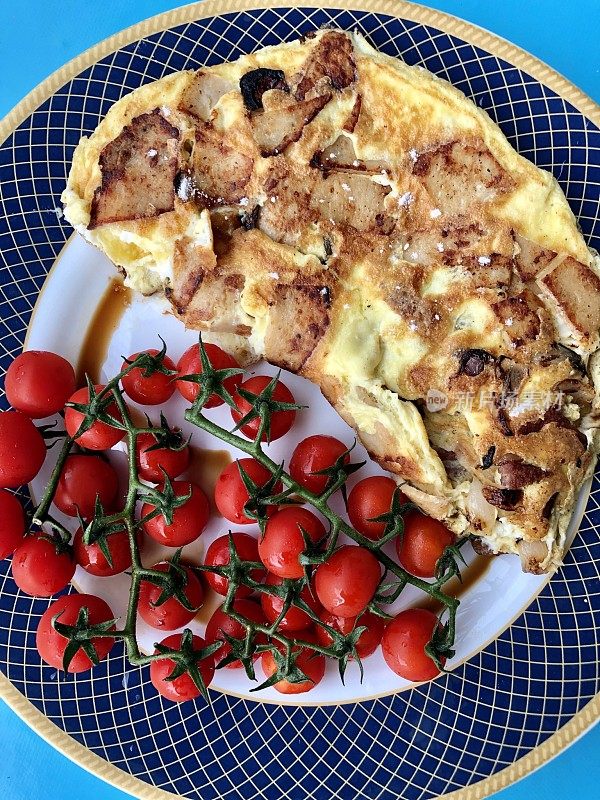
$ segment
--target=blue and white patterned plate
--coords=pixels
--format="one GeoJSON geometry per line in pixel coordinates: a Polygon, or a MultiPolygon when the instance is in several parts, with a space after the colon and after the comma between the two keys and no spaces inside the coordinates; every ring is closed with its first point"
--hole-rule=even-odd
{"type": "MultiPolygon", "coordinates": [[[[294,800],[366,797],[387,800],[425,800],[443,795],[463,800],[481,797],[513,781],[560,750],[600,715],[600,537],[599,485],[596,477],[578,534],[562,568],[509,628],[448,675],[398,694],[338,706],[275,706],[213,691],[212,704],[167,705],[156,695],[143,670],[129,670],[121,647],[90,674],[62,680],[40,662],[34,643],[37,620],[49,603],[19,594],[10,576],[9,561],[0,563],[0,659],[2,696],[46,738],[88,768],[139,797],[161,797],[164,791],[204,800],[290,797],[294,800]]],[[[260,47],[286,41],[325,23],[362,31],[379,49],[445,77],[490,113],[519,152],[557,176],[591,246],[600,245],[598,186],[600,182],[600,110],[573,87],[539,62],[495,37],[439,13],[389,0],[363,0],[363,10],[350,10],[351,2],[338,2],[335,9],[311,7],[251,8],[261,3],[211,1],[157,17],[115,37],[76,60],[42,85],[0,124],[0,160],[0,364],[2,372],[22,346],[39,290],[71,231],[56,212],[74,148],[81,135],[91,132],[114,101],[137,86],[173,71],[231,59],[260,47]]]]}

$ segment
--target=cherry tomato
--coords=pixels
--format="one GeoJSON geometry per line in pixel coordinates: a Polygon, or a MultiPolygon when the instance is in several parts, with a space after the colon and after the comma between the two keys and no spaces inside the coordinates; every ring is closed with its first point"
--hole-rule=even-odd
{"type": "Polygon", "coordinates": [[[16,584],[22,591],[33,596],[48,597],[64,589],[73,577],[75,570],[75,562],[71,549],[57,548],[56,544],[45,536],[36,534],[25,538],[15,551],[12,563],[12,574],[16,584]]]}
{"type": "Polygon", "coordinates": [[[14,552],[24,539],[26,522],[23,508],[16,496],[9,492],[4,490],[0,490],[0,559],[3,559],[10,555],[14,552]]]}
{"type": "Polygon", "coordinates": [[[404,534],[396,540],[396,547],[400,563],[407,571],[416,576],[427,578],[434,577],[437,563],[446,547],[452,545],[455,540],[454,534],[441,522],[425,515],[415,510],[407,513],[404,518],[404,534]]]}
{"type": "MultiPolygon", "coordinates": [[[[173,376],[159,372],[155,372],[146,377],[144,368],[136,367],[121,378],[123,389],[130,399],[142,405],[158,405],[168,402],[175,390],[175,385],[173,381],[173,376]]],[[[164,367],[175,372],[175,363],[166,355],[162,362],[164,367]]],[[[123,370],[142,353],[134,353],[123,363],[121,369],[123,370]]],[[[156,356],[160,352],[155,349],[150,349],[145,352],[152,356],[156,356]]]]}
{"type": "MultiPolygon", "coordinates": [[[[315,474],[334,465],[338,459],[348,450],[347,446],[334,437],[326,435],[315,435],[308,437],[299,443],[294,451],[289,464],[289,469],[291,477],[305,488],[316,494],[321,494],[325,489],[329,480],[328,476],[315,474]]],[[[348,454],[344,459],[344,464],[349,462],[348,454]]]]}
{"type": "MultiPolygon", "coordinates": [[[[273,441],[281,437],[289,431],[295,421],[296,413],[294,409],[284,411],[274,411],[270,417],[269,441],[273,441]]],[[[257,395],[271,382],[272,378],[268,376],[255,376],[242,383],[239,387],[257,395]]],[[[236,409],[231,409],[232,418],[236,424],[251,410],[251,404],[237,393],[234,397],[236,409]]],[[[294,398],[291,392],[285,384],[278,380],[272,395],[272,400],[288,403],[295,403],[294,398]]],[[[241,427],[241,432],[250,439],[254,439],[259,430],[260,419],[257,417],[241,427]]],[[[267,436],[265,432],[260,441],[267,441],[267,436]]]]}
{"type": "MultiPolygon", "coordinates": [[[[309,615],[301,609],[292,605],[281,620],[279,624],[278,629],[285,633],[302,630],[310,627],[313,623],[309,615]]],[[[284,602],[282,598],[262,592],[260,598],[262,607],[269,624],[273,624],[283,609],[284,602]]],[[[321,612],[321,606],[308,584],[302,590],[300,595],[302,599],[317,615],[321,612]]],[[[265,585],[280,585],[284,579],[269,573],[265,581],[265,585]]]]}
{"type": "MultiPolygon", "coordinates": [[[[237,639],[245,640],[246,628],[223,611],[223,606],[219,606],[214,612],[207,624],[205,638],[208,644],[221,640],[225,643],[214,654],[217,665],[231,652],[231,646],[226,640],[224,635],[237,639]]],[[[267,624],[261,605],[251,600],[243,599],[236,599],[233,603],[233,610],[250,621],[263,624],[267,624]]],[[[260,633],[254,638],[258,644],[266,644],[267,638],[265,634],[260,633]]],[[[236,660],[227,665],[228,668],[238,668],[243,666],[240,660],[236,660]]]]}
{"type": "Polygon", "coordinates": [[[302,533],[303,529],[310,540],[315,544],[324,537],[326,532],[322,522],[307,508],[290,506],[279,511],[270,517],[266,525],[264,534],[258,544],[258,551],[260,558],[265,566],[270,572],[283,578],[301,578],[304,573],[304,567],[299,563],[299,558],[306,548],[302,533]]]}
{"type": "Polygon", "coordinates": [[[328,611],[336,616],[347,617],[355,617],[363,611],[374,596],[381,577],[381,571],[379,562],[372,552],[362,547],[346,544],[334,552],[315,572],[315,591],[320,602],[328,611]]]}
{"type": "MultiPolygon", "coordinates": [[[[177,369],[179,376],[199,374],[203,373],[200,357],[199,344],[194,344],[185,351],[178,362],[177,369]]],[[[204,347],[210,363],[214,369],[227,369],[231,368],[238,369],[240,365],[235,358],[214,344],[204,343],[204,347]]],[[[179,392],[188,402],[193,403],[200,390],[200,384],[182,380],[177,380],[176,385],[179,392]]],[[[232,396],[243,378],[240,373],[227,379],[223,384],[232,396]]],[[[214,393],[208,400],[204,408],[212,408],[223,404],[223,400],[214,393]]]]}
{"type": "Polygon", "coordinates": [[[76,385],[75,373],[70,363],[61,356],[51,352],[41,351],[26,351],[17,356],[8,368],[5,378],[5,388],[7,399],[12,407],[35,419],[47,417],[61,411],[69,397],[75,391],[76,385]]]}
{"type": "Polygon", "coordinates": [[[75,560],[84,570],[90,574],[101,577],[108,577],[120,574],[131,567],[132,562],[128,536],[126,530],[120,530],[106,535],[106,541],[112,562],[112,566],[107,560],[98,542],[87,545],[83,542],[83,530],[79,527],[75,533],[73,545],[75,560]]]}
{"type": "MultiPolygon", "coordinates": [[[[397,486],[394,480],[385,476],[372,476],[359,481],[350,492],[348,499],[348,513],[352,526],[360,533],[372,540],[377,540],[384,534],[385,523],[372,521],[373,519],[389,512],[391,508],[393,496],[397,486]]],[[[402,494],[400,502],[408,502],[402,494]]]]}
{"type": "MultiPolygon", "coordinates": [[[[210,508],[208,500],[202,490],[196,485],[187,481],[172,481],[173,492],[178,497],[184,496],[191,492],[189,499],[182,505],[176,508],[173,513],[172,523],[168,525],[163,515],[160,514],[143,523],[144,530],[152,539],[168,547],[181,547],[192,542],[200,536],[208,521],[210,514],[210,508]]],[[[141,517],[144,518],[154,510],[155,506],[145,502],[141,510],[141,517]]]]}
{"type": "MultiPolygon", "coordinates": [[[[238,525],[253,524],[257,522],[244,514],[244,507],[249,498],[249,494],[242,480],[237,462],[233,462],[226,467],[220,475],[215,486],[215,503],[220,513],[228,520],[238,525]]],[[[251,458],[241,458],[239,463],[244,471],[257,486],[264,486],[272,477],[270,472],[258,462],[251,458]]],[[[282,484],[278,483],[273,490],[273,494],[282,491],[282,484]]],[[[276,512],[276,507],[267,507],[267,515],[276,512]]]]}
{"type": "MultiPolygon", "coordinates": [[[[294,694],[305,693],[313,689],[324,677],[326,664],[325,656],[309,648],[297,645],[293,647],[293,652],[301,651],[295,663],[300,670],[307,676],[308,680],[297,683],[291,683],[284,679],[274,684],[274,688],[282,694],[294,694]]],[[[277,672],[277,666],[273,654],[269,651],[262,653],[261,665],[267,679],[277,672]]],[[[300,636],[304,640],[317,643],[317,639],[313,631],[305,631],[300,636]]]]}
{"type": "MultiPolygon", "coordinates": [[[[89,613],[89,624],[94,625],[111,620],[114,616],[108,604],[103,600],[95,596],[86,594],[70,594],[59,598],[45,611],[40,620],[36,635],[36,646],[43,660],[56,669],[62,669],[64,651],[69,643],[67,639],[55,630],[52,626],[52,619],[58,615],[58,621],[63,624],[74,625],[82,608],[87,608],[89,613]]],[[[89,670],[93,665],[89,658],[80,647],[68,666],[68,673],[77,673],[89,670]]],[[[108,637],[90,639],[100,660],[106,657],[114,644],[115,639],[108,637]]]]}
{"type": "Polygon", "coordinates": [[[177,477],[183,473],[189,465],[190,459],[189,445],[185,445],[182,449],[175,450],[167,447],[162,447],[155,449],[150,449],[156,447],[157,439],[153,434],[147,433],[137,435],[136,446],[136,458],[139,476],[144,480],[155,483],[161,483],[164,479],[163,469],[171,480],[177,477]]]}
{"type": "Polygon", "coordinates": [[[389,668],[398,675],[410,681],[427,681],[433,679],[439,674],[439,670],[431,658],[424,649],[431,639],[436,626],[440,624],[438,619],[434,613],[428,610],[419,608],[411,608],[402,612],[387,625],[383,634],[381,646],[384,658],[389,668]]]}
{"type": "MultiPolygon", "coordinates": [[[[76,435],[86,416],[74,408],[68,407],[65,410],[65,426],[68,434],[76,439],[77,443],[81,446],[93,450],[108,450],[124,438],[126,432],[101,421],[94,422],[91,427],[80,435],[76,435]]],[[[84,404],[89,403],[89,393],[87,387],[79,389],[69,398],[69,402],[84,404]]],[[[119,422],[122,418],[114,400],[103,410],[119,422]]],[[[105,387],[99,384],[94,387],[98,395],[105,387]]]]}
{"type": "MultiPolygon", "coordinates": [[[[322,621],[344,635],[348,635],[356,628],[365,626],[366,630],[361,633],[356,644],[356,648],[359,659],[363,659],[374,653],[380,643],[386,625],[382,618],[368,611],[365,612],[358,617],[348,618],[340,617],[323,610],[319,616],[322,621]]],[[[318,639],[323,646],[330,647],[334,640],[327,631],[320,626],[315,626],[318,639]]]]}
{"type": "MultiPolygon", "coordinates": [[[[223,535],[212,542],[207,550],[204,562],[206,566],[224,566],[230,563],[229,542],[229,535],[223,535]]],[[[241,532],[233,532],[232,536],[237,554],[242,561],[259,562],[258,547],[258,542],[255,537],[241,532]]],[[[204,574],[207,582],[215,592],[223,596],[227,594],[229,583],[228,578],[206,570],[204,574]]],[[[249,587],[240,585],[236,591],[236,598],[250,597],[253,590],[249,587]]],[[[251,570],[250,576],[259,583],[264,579],[265,573],[262,569],[251,570]]]]}
{"type": "Polygon", "coordinates": [[[54,503],[64,514],[74,517],[79,513],[84,519],[91,519],[94,514],[96,498],[100,500],[104,510],[109,512],[113,510],[118,490],[118,478],[113,466],[98,455],[81,455],[75,454],[67,457],[58,482],[54,498],[54,503]]]}
{"type": "MultiPolygon", "coordinates": [[[[177,663],[171,658],[166,657],[150,663],[150,675],[152,683],[159,693],[171,701],[180,702],[195,699],[202,694],[190,676],[187,672],[172,681],[168,680],[177,663]]],[[[197,665],[204,683],[207,688],[213,679],[215,668],[213,655],[201,659],[197,665]]],[[[173,649],[178,649],[181,644],[183,634],[173,634],[162,640],[161,644],[173,649]]],[[[194,635],[192,641],[194,650],[198,651],[204,648],[207,644],[201,636],[194,635]]]]}
{"type": "MultiPolygon", "coordinates": [[[[194,610],[190,611],[174,595],[160,605],[156,605],[162,593],[162,588],[148,581],[142,581],[140,587],[138,611],[143,620],[152,627],[170,631],[180,628],[188,624],[194,618],[204,599],[204,592],[201,582],[191,568],[182,564],[185,576],[185,586],[182,582],[181,590],[190,605],[194,610]]],[[[170,562],[161,562],[152,566],[153,570],[165,573],[169,572],[170,562]]]]}
{"type": "Polygon", "coordinates": [[[32,480],[40,470],[46,455],[46,448],[43,437],[29,418],[19,411],[2,411],[0,415],[0,488],[15,488],[32,480]]]}

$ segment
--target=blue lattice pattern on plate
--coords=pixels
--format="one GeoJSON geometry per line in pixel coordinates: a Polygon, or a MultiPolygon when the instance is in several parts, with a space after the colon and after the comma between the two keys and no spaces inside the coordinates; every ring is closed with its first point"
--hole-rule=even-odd
{"type": "MultiPolygon", "coordinates": [[[[296,800],[362,797],[422,800],[475,783],[519,759],[561,727],[599,691],[600,565],[600,487],[596,477],[581,529],[563,567],[523,616],[489,646],[453,673],[399,695],[346,706],[311,708],[271,706],[213,693],[212,706],[164,704],[149,685],[146,671],[129,667],[120,646],[89,676],[62,678],[40,662],[34,643],[37,620],[49,603],[19,595],[4,561],[0,566],[0,667],[18,689],[51,720],[97,754],[148,783],[187,797],[218,798],[292,797],[296,800]]],[[[379,49],[447,78],[493,116],[518,151],[557,176],[591,245],[600,243],[597,188],[600,183],[600,131],[567,102],[513,66],[465,42],[433,28],[373,13],[282,8],[222,15],[158,33],[109,55],[65,85],[25,120],[0,148],[0,248],[4,262],[0,276],[0,365],[3,370],[21,347],[32,308],[45,276],[71,231],[56,212],[74,147],[82,134],[89,133],[115,100],[141,84],[176,70],[232,59],[257,47],[279,43],[325,23],[362,31],[379,49]]]]}

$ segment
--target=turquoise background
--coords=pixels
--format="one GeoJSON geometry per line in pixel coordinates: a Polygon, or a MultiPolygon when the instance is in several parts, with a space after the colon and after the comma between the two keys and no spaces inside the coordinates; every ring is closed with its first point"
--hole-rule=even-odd
{"type": "MultiPolygon", "coordinates": [[[[28,91],[65,62],[104,38],[144,18],[176,7],[180,3],[163,0],[55,0],[2,0],[0,22],[0,117],[4,116],[28,91]]],[[[514,42],[545,61],[579,86],[600,102],[600,58],[598,54],[598,16],[600,0],[429,0],[429,6],[460,16],[514,42]]],[[[0,702],[0,786],[4,800],[121,800],[128,796],[90,775],[55,751],[20,721],[4,703],[0,702]]],[[[600,798],[600,725],[596,727],[544,768],[494,796],[498,800],[561,800],[572,797],[582,800],[600,798]]]]}

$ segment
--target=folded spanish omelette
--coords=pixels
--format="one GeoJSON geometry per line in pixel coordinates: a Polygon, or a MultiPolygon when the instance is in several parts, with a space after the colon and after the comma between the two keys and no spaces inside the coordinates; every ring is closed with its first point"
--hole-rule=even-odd
{"type": "Polygon", "coordinates": [[[446,522],[458,535],[474,535],[487,552],[519,553],[525,570],[542,573],[558,565],[564,552],[566,530],[578,489],[593,470],[597,448],[595,421],[599,410],[597,357],[600,325],[600,260],[587,246],[556,179],[518,155],[489,116],[449,84],[426,71],[376,52],[361,35],[323,29],[299,41],[261,50],[231,63],[173,74],[140,88],[118,101],[93,133],[78,144],[63,199],[66,218],[124,272],[126,284],[143,293],[163,292],[185,326],[233,338],[246,363],[263,359],[313,380],[381,465],[396,475],[406,494],[427,513],[446,522]]]}

